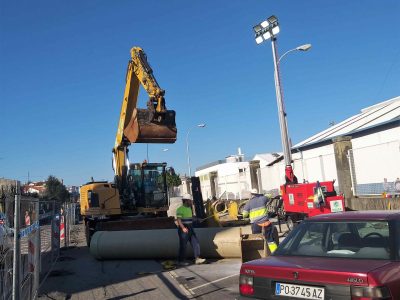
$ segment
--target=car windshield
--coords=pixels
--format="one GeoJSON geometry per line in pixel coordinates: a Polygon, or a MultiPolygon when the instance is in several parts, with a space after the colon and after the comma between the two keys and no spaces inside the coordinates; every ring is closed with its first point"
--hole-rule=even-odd
{"type": "Polygon", "coordinates": [[[390,252],[389,225],[388,221],[367,221],[345,222],[315,222],[309,221],[301,224],[294,230],[276,251],[273,255],[331,257],[359,259],[374,259],[387,260],[391,258],[390,252]]]}

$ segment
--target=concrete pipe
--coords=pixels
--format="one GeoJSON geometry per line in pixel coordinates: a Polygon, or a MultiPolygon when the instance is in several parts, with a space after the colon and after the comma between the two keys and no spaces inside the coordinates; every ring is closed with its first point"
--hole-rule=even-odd
{"type": "MultiPolygon", "coordinates": [[[[96,258],[101,260],[106,259],[159,259],[176,258],[178,254],[179,244],[178,234],[176,229],[161,229],[157,230],[112,231],[100,231],[95,233],[92,238],[90,246],[90,252],[96,258]]],[[[195,231],[200,243],[201,252],[201,256],[207,258],[241,258],[240,233],[245,234],[251,233],[250,225],[241,227],[196,228],[195,231]]],[[[193,257],[192,247],[188,244],[187,251],[187,257],[193,257]]]]}
{"type": "Polygon", "coordinates": [[[247,201],[245,202],[240,204],[238,209],[238,213],[239,215],[243,215],[243,211],[245,204],[246,206],[247,201]]]}
{"type": "Polygon", "coordinates": [[[226,209],[227,211],[227,209],[226,205],[224,201],[219,200],[217,201],[213,204],[213,208],[215,212],[221,213],[225,211],[226,209]]]}

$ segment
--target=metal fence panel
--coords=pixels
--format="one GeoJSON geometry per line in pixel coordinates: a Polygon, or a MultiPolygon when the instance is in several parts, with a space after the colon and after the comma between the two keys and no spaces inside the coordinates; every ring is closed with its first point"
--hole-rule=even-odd
{"type": "MultiPolygon", "coordinates": [[[[39,276],[40,269],[38,270],[35,268],[39,268],[39,262],[35,260],[39,257],[35,254],[40,254],[39,219],[38,209],[39,207],[39,199],[30,197],[20,197],[20,214],[19,212],[20,220],[20,229],[19,233],[20,245],[19,257],[20,263],[20,272],[19,276],[20,284],[20,295],[21,299],[31,299],[37,288],[34,283],[38,281],[37,276],[39,276]]],[[[15,255],[13,259],[17,259],[15,255]]]]}
{"type": "Polygon", "coordinates": [[[0,227],[1,232],[0,261],[0,299],[7,300],[12,298],[13,274],[13,254],[13,238],[14,234],[13,230],[14,226],[14,195],[15,189],[10,186],[1,186],[0,197],[0,210],[1,216],[3,223],[0,227]]]}
{"type": "MultiPolygon", "coordinates": [[[[6,186],[1,183],[0,188],[0,227],[0,300],[19,299],[34,299],[37,297],[38,289],[48,275],[59,256],[60,248],[60,238],[61,204],[56,201],[45,201],[38,198],[23,196],[19,195],[19,188],[12,184],[6,186]]],[[[76,205],[68,204],[64,227],[69,228],[69,224],[74,224],[76,217],[75,215],[76,205]]],[[[68,240],[64,239],[65,245],[68,245],[68,240]]]]}
{"type": "Polygon", "coordinates": [[[41,279],[47,275],[50,271],[55,262],[59,256],[60,238],[59,232],[60,204],[53,200],[51,201],[42,201],[41,203],[40,228],[41,250],[40,266],[41,268],[41,279]]]}

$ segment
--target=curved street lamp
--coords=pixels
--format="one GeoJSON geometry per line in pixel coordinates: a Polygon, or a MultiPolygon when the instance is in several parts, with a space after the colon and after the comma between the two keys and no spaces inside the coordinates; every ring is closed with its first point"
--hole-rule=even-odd
{"type": "Polygon", "coordinates": [[[190,133],[192,129],[197,127],[199,128],[203,128],[207,125],[205,123],[201,123],[197,125],[196,126],[189,129],[186,136],[186,149],[187,155],[188,173],[190,179],[191,177],[191,167],[190,163],[189,146],[189,133],[190,133]]]}
{"type": "Polygon", "coordinates": [[[307,50],[311,49],[312,45],[310,44],[306,44],[299,46],[293,49],[287,51],[281,56],[280,57],[278,60],[278,64],[280,63],[281,59],[289,53],[293,52],[294,51],[309,51],[307,50]]]}

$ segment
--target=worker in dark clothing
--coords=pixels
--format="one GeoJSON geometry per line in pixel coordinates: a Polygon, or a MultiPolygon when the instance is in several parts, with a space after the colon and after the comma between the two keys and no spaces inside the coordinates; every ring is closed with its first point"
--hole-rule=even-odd
{"type": "Polygon", "coordinates": [[[251,189],[251,197],[249,201],[245,205],[243,209],[243,218],[249,217],[253,234],[262,233],[262,229],[264,226],[264,234],[271,252],[274,252],[277,247],[278,241],[274,240],[274,231],[276,230],[273,224],[269,220],[267,207],[268,199],[264,196],[258,193],[257,189],[251,189]]]}

